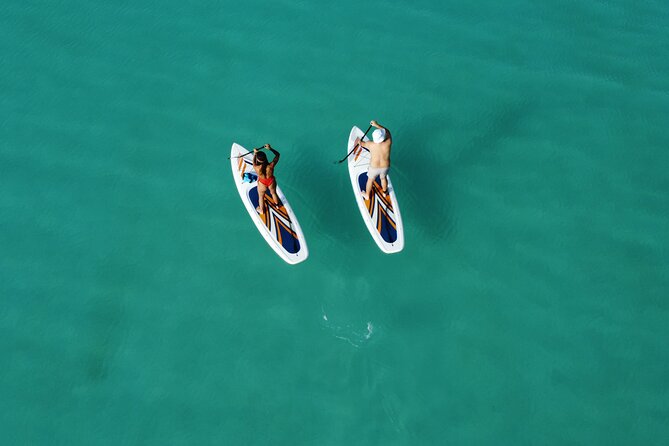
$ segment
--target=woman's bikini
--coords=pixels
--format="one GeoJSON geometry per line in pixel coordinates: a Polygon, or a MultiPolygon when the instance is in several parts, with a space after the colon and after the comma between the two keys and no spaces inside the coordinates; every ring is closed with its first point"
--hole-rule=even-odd
{"type": "Polygon", "coordinates": [[[275,178],[274,176],[270,176],[272,177],[264,178],[258,177],[258,180],[259,182],[267,187],[272,186],[270,185],[274,182],[275,178]]]}

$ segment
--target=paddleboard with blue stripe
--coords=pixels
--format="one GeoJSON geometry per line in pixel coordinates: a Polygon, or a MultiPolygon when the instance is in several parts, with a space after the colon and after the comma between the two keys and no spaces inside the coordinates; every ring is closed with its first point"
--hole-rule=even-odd
{"type": "Polygon", "coordinates": [[[257,179],[252,163],[253,153],[241,157],[249,151],[235,142],[231,149],[231,165],[234,181],[243,203],[253,222],[270,247],[285,261],[290,264],[296,264],[308,259],[308,250],[305,238],[297,219],[289,203],[278,184],[276,189],[281,205],[275,204],[271,197],[271,191],[267,190],[264,197],[265,205],[265,210],[263,214],[259,214],[256,210],[259,204],[258,200],[257,179]]]}
{"type": "MultiPolygon", "coordinates": [[[[370,155],[367,150],[357,147],[353,153],[348,157],[348,168],[355,199],[366,226],[375,242],[383,252],[388,254],[400,252],[404,247],[404,239],[403,226],[399,207],[393,186],[389,174],[387,178],[387,193],[383,193],[380,181],[378,177],[373,185],[369,200],[365,200],[361,193],[365,190],[367,181],[367,172],[370,161],[370,155]]],[[[357,138],[363,138],[364,132],[355,125],[351,130],[348,141],[347,154],[353,149],[357,138]]],[[[364,136],[364,141],[369,141],[369,137],[364,136]]]]}

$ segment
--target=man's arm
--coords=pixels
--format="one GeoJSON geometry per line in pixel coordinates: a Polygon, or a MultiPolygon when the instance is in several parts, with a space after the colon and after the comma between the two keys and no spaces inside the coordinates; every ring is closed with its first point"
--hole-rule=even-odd
{"type": "Polygon", "coordinates": [[[390,137],[390,131],[386,128],[378,123],[376,120],[372,120],[370,123],[373,127],[384,130],[386,133],[386,138],[389,139],[390,137]]]}
{"type": "Polygon", "coordinates": [[[356,138],[356,144],[368,150],[368,147],[365,145],[374,144],[373,141],[363,141],[362,139],[358,138],[356,138]]]}

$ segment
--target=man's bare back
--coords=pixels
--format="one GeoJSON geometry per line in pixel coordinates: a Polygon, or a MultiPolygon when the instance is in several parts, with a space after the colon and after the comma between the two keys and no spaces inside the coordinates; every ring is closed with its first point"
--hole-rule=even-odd
{"type": "Polygon", "coordinates": [[[381,167],[390,167],[390,159],[392,144],[392,137],[389,130],[379,125],[377,121],[371,121],[371,125],[377,128],[385,131],[385,137],[386,139],[379,143],[371,141],[364,141],[361,145],[369,150],[371,155],[370,166],[378,168],[381,167]]]}
{"type": "Polygon", "coordinates": [[[373,136],[374,141],[357,141],[363,147],[369,150],[371,156],[366,189],[362,194],[365,199],[368,199],[375,177],[380,175],[382,189],[385,193],[387,190],[387,183],[386,176],[387,172],[390,167],[391,159],[390,159],[392,144],[392,137],[389,130],[381,125],[373,119],[369,124],[379,129],[374,131],[373,136]]]}
{"type": "Polygon", "coordinates": [[[370,164],[371,167],[390,167],[390,156],[392,143],[392,139],[388,139],[380,143],[368,142],[364,142],[364,146],[369,149],[371,157],[370,164]]]}

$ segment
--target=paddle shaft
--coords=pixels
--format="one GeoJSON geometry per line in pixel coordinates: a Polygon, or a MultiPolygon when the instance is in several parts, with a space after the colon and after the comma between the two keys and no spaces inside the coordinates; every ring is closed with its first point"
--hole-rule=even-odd
{"type": "MultiPolygon", "coordinates": [[[[340,160],[335,162],[336,163],[341,163],[345,161],[355,150],[358,147],[359,143],[354,146],[354,147],[344,158],[340,160]]],[[[371,123],[370,125],[363,135],[360,139],[360,141],[362,141],[372,127],[371,123]]]]}
{"type": "MultiPolygon", "coordinates": [[[[250,151],[244,154],[232,157],[228,157],[228,159],[237,158],[243,157],[253,153],[253,151],[250,151]]],[[[261,150],[265,147],[259,147],[261,148],[257,148],[257,150],[261,150]]],[[[256,150],[255,148],[254,150],[256,150]]]]}

